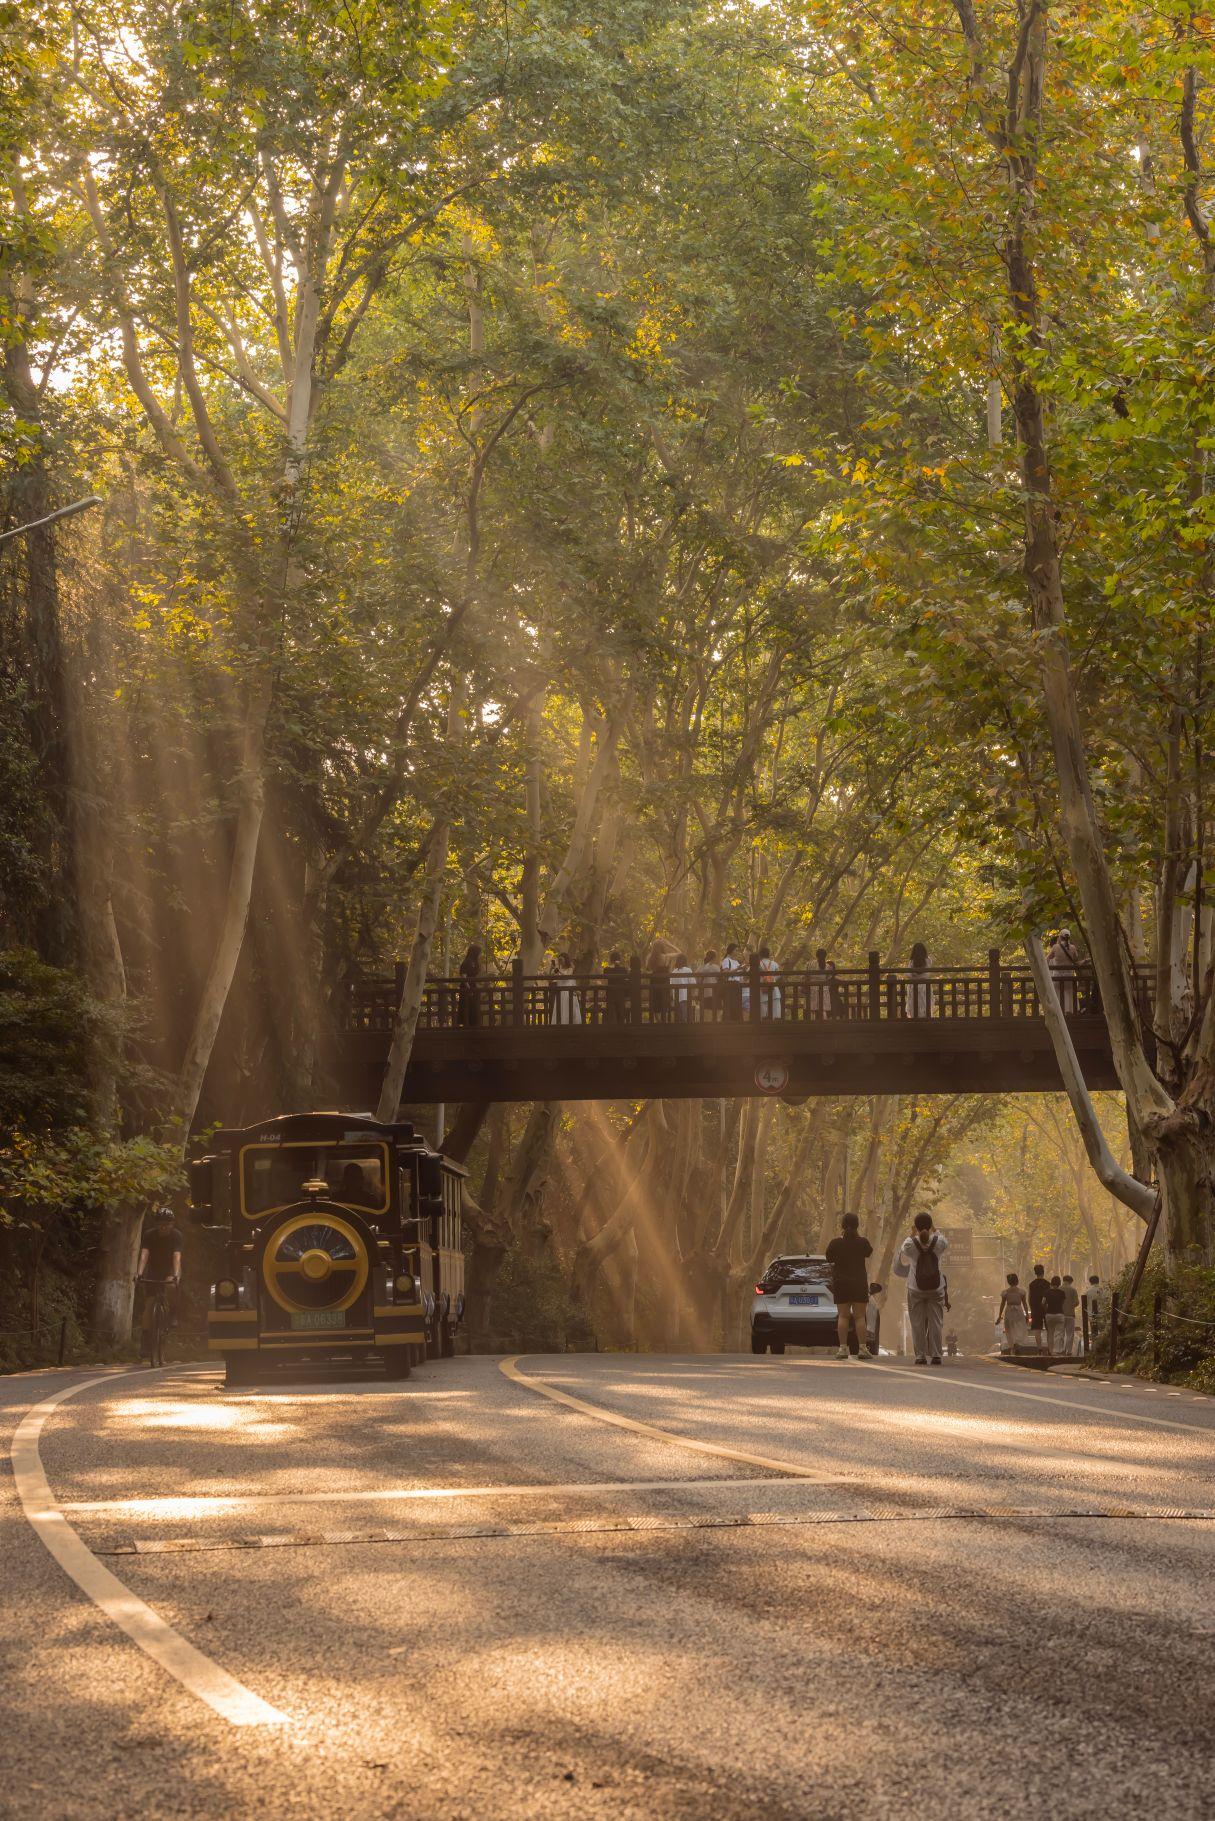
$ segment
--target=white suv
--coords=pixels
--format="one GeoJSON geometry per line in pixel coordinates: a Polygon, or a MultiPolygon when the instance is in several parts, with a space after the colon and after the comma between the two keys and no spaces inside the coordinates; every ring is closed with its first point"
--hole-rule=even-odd
{"type": "MultiPolygon", "coordinates": [[[[751,1349],[754,1354],[784,1354],[786,1344],[838,1347],[837,1310],[831,1286],[829,1264],[822,1255],[793,1255],[774,1258],[755,1287],[751,1319],[751,1349]]],[[[879,1353],[880,1313],[871,1299],[867,1308],[866,1351],[873,1357],[879,1353]]],[[[848,1340],[851,1353],[859,1353],[860,1346],[854,1323],[848,1340]]],[[[870,1284],[871,1297],[880,1292],[881,1285],[870,1284]]]]}

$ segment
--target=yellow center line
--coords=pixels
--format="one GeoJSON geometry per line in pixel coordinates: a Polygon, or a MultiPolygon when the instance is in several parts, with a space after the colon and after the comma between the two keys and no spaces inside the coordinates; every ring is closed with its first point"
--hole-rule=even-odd
{"type": "Polygon", "coordinates": [[[510,1379],[547,1398],[593,1419],[663,1443],[816,1483],[834,1485],[852,1483],[839,1474],[822,1473],[787,1460],[777,1459],[691,1438],[615,1412],[577,1397],[518,1370],[520,1355],[500,1361],[500,1370],[510,1379]]]}

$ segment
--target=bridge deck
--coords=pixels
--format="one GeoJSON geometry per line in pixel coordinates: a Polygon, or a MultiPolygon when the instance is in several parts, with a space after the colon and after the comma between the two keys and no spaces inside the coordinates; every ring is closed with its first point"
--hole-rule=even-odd
{"type": "MultiPolygon", "coordinates": [[[[464,985],[453,979],[431,979],[426,987],[403,1097],[405,1103],[743,1096],[765,1093],[790,1097],[916,1093],[1058,1091],[1062,1085],[1030,973],[992,956],[983,968],[937,969],[927,976],[882,968],[876,955],[865,969],[785,973],[764,981],[753,968],[728,981],[643,975],[636,964],[609,979],[601,973],[560,982],[513,973],[464,985]]],[[[351,1104],[375,1103],[404,974],[393,978],[359,980],[351,990],[337,1064],[342,1096],[351,1104]]],[[[1105,1021],[1084,976],[1062,980],[1061,993],[1079,1058],[1091,1088],[1117,1088],[1105,1021]]]]}

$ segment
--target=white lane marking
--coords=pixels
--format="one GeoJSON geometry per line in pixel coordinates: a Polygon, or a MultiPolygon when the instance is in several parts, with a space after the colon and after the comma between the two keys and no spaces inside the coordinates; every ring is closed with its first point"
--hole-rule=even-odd
{"type": "MultiPolygon", "coordinates": [[[[948,1368],[927,1368],[913,1369],[893,1367],[884,1361],[870,1361],[882,1375],[902,1376],[919,1382],[1042,1403],[1064,1413],[1074,1410],[1084,1411],[1105,1417],[1108,1421],[1139,1423],[1203,1436],[1215,1447],[1215,1426],[1199,1426],[1138,1412],[1130,1413],[1115,1407],[1108,1408],[1067,1398],[1056,1399],[1045,1394],[1016,1390],[1003,1385],[981,1384],[955,1376],[948,1368]]],[[[796,1367],[811,1367],[821,1362],[792,1360],[784,1363],[796,1367]]]]}
{"type": "Polygon", "coordinates": [[[638,1491],[675,1491],[688,1488],[771,1485],[771,1474],[760,1477],[691,1477],[668,1479],[403,1488],[394,1487],[298,1493],[169,1495],[127,1499],[65,1502],[60,1509],[77,1513],[167,1518],[224,1516],[227,1512],[273,1504],[307,1504],[416,1501],[585,1495],[638,1491]]]}
{"type": "Polygon", "coordinates": [[[10,1447],[13,1478],[24,1513],[39,1538],[65,1573],[126,1635],[186,1689],[235,1726],[285,1724],[289,1717],[259,1697],[193,1646],[115,1576],[85,1545],[55,1502],[40,1456],[39,1442],[46,1421],[59,1404],[113,1375],[104,1373],[63,1388],[30,1409],[19,1424],[10,1447]]]}
{"type": "Polygon", "coordinates": [[[562,1404],[596,1420],[669,1445],[675,1445],[719,1458],[732,1460],[815,1483],[833,1485],[848,1483],[840,1474],[825,1474],[785,1460],[778,1460],[725,1446],[694,1439],[620,1414],[583,1400],[518,1370],[519,1355],[500,1361],[500,1369],[508,1378],[553,1401],[562,1404]]]}

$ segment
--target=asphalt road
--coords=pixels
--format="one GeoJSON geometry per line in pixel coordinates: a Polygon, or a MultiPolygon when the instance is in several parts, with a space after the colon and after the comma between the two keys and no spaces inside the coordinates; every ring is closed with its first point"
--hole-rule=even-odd
{"type": "Polygon", "coordinates": [[[107,1374],[53,1410],[31,1440],[38,1403],[92,1375],[48,1373],[0,1381],[5,1456],[19,1426],[15,1473],[0,1483],[0,1815],[30,1818],[294,1816],[458,1821],[601,1817],[858,1821],[891,1816],[1209,1817],[1215,1810],[1215,1521],[1187,1514],[1215,1508],[1215,1403],[1184,1394],[958,1363],[938,1371],[814,1358],[527,1357],[517,1371],[597,1413],[543,1395],[483,1357],[428,1364],[405,1384],[311,1381],[228,1395],[210,1366],[107,1374]],[[198,1691],[209,1673],[236,1692],[232,1723],[198,1691]],[[127,1637],[118,1620],[161,1640],[176,1672],[127,1637]],[[103,1604],[70,1580],[40,1536],[49,1535],[103,1604]],[[38,1516],[39,1466],[53,1503],[38,1516]]]}

